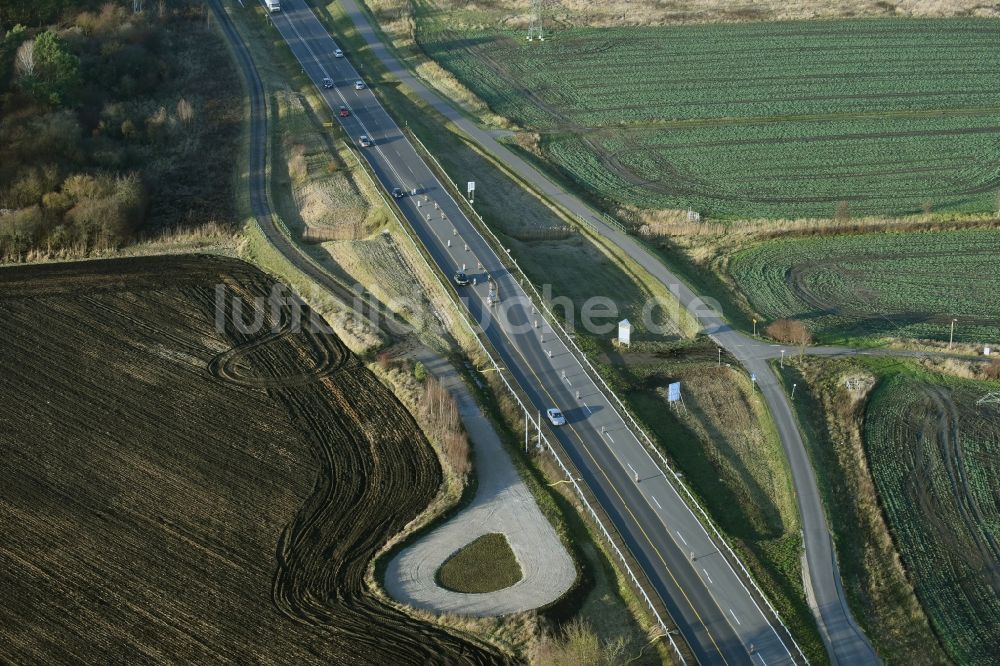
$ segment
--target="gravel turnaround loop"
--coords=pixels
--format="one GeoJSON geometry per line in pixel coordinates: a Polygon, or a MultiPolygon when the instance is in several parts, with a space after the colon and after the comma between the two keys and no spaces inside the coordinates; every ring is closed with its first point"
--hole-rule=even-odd
{"type": "Polygon", "coordinates": [[[577,574],[574,563],[517,472],[494,430],[452,367],[439,358],[427,354],[419,360],[439,379],[457,401],[460,415],[473,443],[474,465],[478,481],[476,495],[471,504],[445,523],[397,553],[388,564],[384,584],[390,595],[402,602],[436,612],[478,616],[497,616],[538,608],[556,600],[572,586],[577,574]],[[509,587],[492,593],[472,594],[450,591],[437,584],[435,573],[450,556],[482,535],[495,532],[504,533],[522,569],[523,579],[509,587]]]}

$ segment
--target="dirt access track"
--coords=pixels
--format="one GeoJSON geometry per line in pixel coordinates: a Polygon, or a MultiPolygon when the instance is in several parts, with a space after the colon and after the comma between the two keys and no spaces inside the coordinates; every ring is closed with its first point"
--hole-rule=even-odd
{"type": "Polygon", "coordinates": [[[431,501],[442,478],[435,454],[406,410],[337,338],[309,325],[310,311],[291,297],[274,314],[265,300],[275,283],[250,265],[229,259],[181,255],[0,269],[0,556],[0,663],[348,663],[352,664],[501,663],[509,658],[477,638],[420,621],[379,600],[366,586],[363,575],[375,552],[431,501]],[[292,325],[296,308],[303,312],[302,331],[292,325]],[[238,327],[234,315],[262,326],[238,327]]]}

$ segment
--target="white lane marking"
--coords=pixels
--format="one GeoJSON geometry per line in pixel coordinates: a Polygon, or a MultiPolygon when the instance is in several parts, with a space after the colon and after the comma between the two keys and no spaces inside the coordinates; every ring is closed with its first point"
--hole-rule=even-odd
{"type": "Polygon", "coordinates": [[[764,659],[760,654],[761,653],[757,653],[756,655],[760,661],[763,666],[767,666],[767,662],[764,659]]]}
{"type": "Polygon", "coordinates": [[[634,477],[638,477],[638,473],[635,469],[630,463],[626,462],[627,466],[629,467],[632,472],[634,477]]]}
{"type": "Polygon", "coordinates": [[[610,441],[613,443],[614,443],[614,441],[610,433],[605,433],[610,441]]]}
{"type": "Polygon", "coordinates": [[[655,496],[651,496],[651,498],[653,501],[657,506],[659,508],[662,510],[662,507],[658,501],[655,496]]]}
{"type": "Polygon", "coordinates": [[[675,532],[677,535],[685,545],[686,547],[688,544],[681,533],[680,532],[675,530],[675,532]]]}
{"type": "Polygon", "coordinates": [[[736,621],[738,625],[741,625],[741,623],[734,613],[730,607],[729,611],[734,620],[736,621]]]}
{"type": "Polygon", "coordinates": [[[584,402],[584,406],[587,410],[589,415],[592,415],[592,409],[585,403],[584,402]]]}
{"type": "MultiPolygon", "coordinates": [[[[692,519],[701,527],[705,537],[712,541],[713,539],[700,523],[692,510],[681,497],[679,491],[673,484],[668,482],[668,486],[680,504],[687,509],[692,519]]],[[[372,98],[374,101],[377,109],[381,110],[382,114],[389,122],[389,126],[391,127],[395,125],[388,113],[377,98],[372,94],[372,98]]],[[[636,443],[642,451],[646,453],[652,463],[659,469],[659,466],[646,448],[636,435],[630,429],[630,433],[634,436],[636,443]]],[[[750,592],[744,582],[729,563],[728,560],[725,560],[729,570],[741,585],[745,591],[750,592]]],[[[768,625],[783,647],[785,648],[786,652],[790,657],[791,653],[788,647],[780,637],[773,625],[768,620],[768,625]]],[[[758,611],[766,621],[766,616],[752,596],[751,595],[751,600],[758,611]]],[[[312,15],[313,20],[319,23],[311,7],[307,6],[303,9],[307,12],[312,15]]],[[[582,361],[573,354],[574,359],[577,363],[582,371],[586,372],[583,367],[582,361]]],[[[391,170],[394,172],[396,171],[391,161],[385,160],[391,170]]],[[[615,411],[624,422],[624,417],[619,413],[617,409],[609,404],[614,412],[615,411]]],[[[377,143],[374,147],[384,158],[384,154],[379,147],[377,143]]],[[[445,191],[446,196],[454,202],[454,199],[449,192],[445,191]]],[[[338,87],[337,92],[343,100],[343,95],[340,89],[338,87]]],[[[364,130],[364,125],[359,119],[358,122],[364,130]]],[[[520,352],[519,346],[515,343],[514,347],[520,352]]],[[[613,438],[609,434],[608,439],[614,442],[613,438]]],[[[436,181],[437,179],[432,173],[432,179],[436,181]]],[[[779,345],[774,344],[773,347],[778,347],[779,345]]],[[[527,361],[522,352],[521,355],[527,361]]],[[[328,39],[330,34],[326,33],[328,39]]],[[[614,453],[614,449],[611,449],[612,453],[614,453]]],[[[666,473],[664,473],[664,477],[666,478],[666,473]]],[[[291,19],[288,23],[292,23],[291,19]]],[[[350,66],[350,62],[346,64],[350,66]]],[[[596,383],[595,384],[595,388],[597,388],[596,383]]],[[[304,44],[308,47],[308,44],[304,44]]],[[[294,23],[293,28],[294,30],[294,23]]]]}
{"type": "Polygon", "coordinates": [[[705,576],[709,583],[714,584],[714,583],[711,578],[706,569],[703,568],[703,572],[705,576]]]}
{"type": "MultiPolygon", "coordinates": [[[[372,137],[372,148],[381,155],[386,164],[396,177],[398,182],[404,182],[391,160],[389,160],[380,146],[375,140],[374,135],[356,114],[355,119],[367,135],[372,137]]],[[[320,69],[324,77],[329,77],[328,72],[321,63],[319,58],[308,42],[303,38],[296,25],[294,20],[289,17],[286,22],[290,26],[302,45],[305,47],[312,57],[316,66],[320,69]]],[[[345,105],[349,105],[342,91],[339,87],[335,89],[337,94],[345,105]]],[[[355,91],[356,96],[360,98],[363,91],[355,91]]],[[[387,126],[391,128],[395,125],[391,123],[387,126]]],[[[374,115],[371,120],[375,122],[374,115]]],[[[328,33],[326,38],[330,39],[328,33]]],[[[399,134],[403,135],[400,129],[399,134]]]]}

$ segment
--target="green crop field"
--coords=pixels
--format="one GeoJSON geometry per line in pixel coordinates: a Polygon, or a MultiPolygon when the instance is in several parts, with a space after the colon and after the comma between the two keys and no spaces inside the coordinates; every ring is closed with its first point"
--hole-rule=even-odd
{"type": "Polygon", "coordinates": [[[691,208],[721,218],[831,216],[843,200],[853,213],[888,214],[919,212],[929,206],[937,211],[981,212],[993,209],[1000,182],[1000,57],[1000,22],[982,19],[828,21],[663,27],[558,29],[544,42],[527,42],[520,31],[457,28],[458,20],[418,4],[417,38],[422,48],[482,98],[498,113],[541,135],[541,151],[565,176],[606,200],[652,208],[691,208]]]}
{"type": "Polygon", "coordinates": [[[766,319],[794,318],[806,321],[817,337],[829,341],[865,336],[882,336],[948,339],[951,319],[956,317],[955,340],[990,342],[1000,338],[1000,272],[996,258],[1000,255],[1000,233],[993,231],[957,231],[949,232],[850,235],[767,241],[736,254],[729,262],[729,273],[757,312],[766,319]]]}
{"type": "Polygon", "coordinates": [[[864,427],[865,445],[871,472],[897,546],[920,599],[944,647],[958,664],[993,664],[1000,651],[1000,589],[1000,492],[996,483],[1000,469],[1000,410],[997,405],[976,405],[977,400],[997,384],[899,374],[880,382],[868,406],[864,427]]]}

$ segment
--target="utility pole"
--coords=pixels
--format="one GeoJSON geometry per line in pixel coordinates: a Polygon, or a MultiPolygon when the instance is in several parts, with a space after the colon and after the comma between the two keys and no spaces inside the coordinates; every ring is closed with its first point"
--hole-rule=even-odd
{"type": "Polygon", "coordinates": [[[542,0],[533,0],[532,7],[532,20],[528,30],[527,40],[532,41],[537,37],[540,41],[544,41],[544,35],[542,21],[542,0]]]}
{"type": "Polygon", "coordinates": [[[753,323],[753,336],[755,336],[756,338],[757,332],[756,334],[756,329],[757,321],[755,317],[752,321],[753,323]]]}
{"type": "Polygon", "coordinates": [[[529,422],[529,418],[527,410],[525,410],[525,440],[524,444],[525,450],[525,454],[529,453],[528,452],[529,428],[528,424],[529,422]]]}
{"type": "Polygon", "coordinates": [[[721,368],[721,363],[722,349],[720,346],[718,349],[718,367],[721,368]]]}
{"type": "Polygon", "coordinates": [[[957,319],[952,317],[951,322],[950,337],[949,342],[948,349],[951,349],[953,344],[954,332],[955,324],[957,321],[957,319]]]}
{"type": "Polygon", "coordinates": [[[793,383],[793,386],[791,394],[791,400],[795,401],[794,400],[795,392],[797,385],[797,383],[793,383]]]}
{"type": "Polygon", "coordinates": [[[785,353],[785,349],[781,349],[781,356],[780,367],[782,368],[784,367],[783,364],[785,353]]]}

